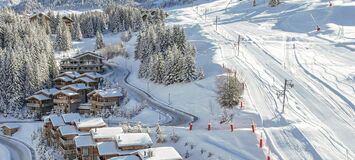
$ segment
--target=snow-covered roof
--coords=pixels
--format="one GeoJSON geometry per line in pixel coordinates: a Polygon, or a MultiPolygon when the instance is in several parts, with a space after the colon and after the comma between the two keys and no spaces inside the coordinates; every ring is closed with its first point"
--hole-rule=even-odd
{"type": "Polygon", "coordinates": [[[91,92],[88,94],[89,96],[92,95],[100,95],[102,97],[121,97],[123,96],[122,89],[123,88],[110,88],[112,89],[99,90],[95,90],[91,92]]]}
{"type": "Polygon", "coordinates": [[[142,160],[182,160],[182,158],[180,154],[172,147],[158,147],[156,148],[152,148],[140,150],[138,151],[138,155],[140,156],[142,160]],[[152,155],[149,155],[149,152],[152,152],[152,155]]]}
{"type": "Polygon", "coordinates": [[[15,129],[20,128],[20,125],[19,124],[11,123],[5,123],[1,125],[1,127],[5,127],[11,129],[15,129]]]}
{"type": "Polygon", "coordinates": [[[130,155],[128,156],[122,156],[110,158],[109,160],[142,160],[140,158],[134,155],[130,155]]]}
{"type": "Polygon", "coordinates": [[[73,79],[67,76],[60,76],[62,77],[58,77],[54,79],[54,81],[59,80],[61,80],[65,82],[69,82],[73,81],[73,79]]]}
{"type": "Polygon", "coordinates": [[[104,78],[103,77],[103,75],[96,72],[87,72],[89,73],[84,73],[80,76],[86,76],[92,79],[104,78]]]}
{"type": "Polygon", "coordinates": [[[39,16],[39,17],[43,16],[49,19],[51,18],[44,13],[36,13],[30,16],[31,19],[36,17],[39,16]]]}
{"type": "Polygon", "coordinates": [[[51,115],[50,114],[49,119],[52,123],[53,126],[56,127],[62,126],[65,125],[65,124],[61,116],[55,115],[51,115]]]}
{"type": "Polygon", "coordinates": [[[74,79],[80,76],[80,73],[79,73],[75,71],[67,71],[69,72],[65,72],[58,75],[61,76],[67,76],[73,79],[74,79]]]}
{"type": "Polygon", "coordinates": [[[61,126],[58,128],[62,136],[71,135],[77,135],[78,133],[77,128],[76,130],[75,126],[71,125],[63,125],[65,126],[61,126]]]}
{"type": "Polygon", "coordinates": [[[88,77],[82,77],[75,79],[74,82],[77,82],[81,80],[82,81],[86,83],[96,82],[96,81],[88,77]]]}
{"type": "Polygon", "coordinates": [[[100,156],[109,155],[118,155],[119,153],[119,149],[117,147],[115,142],[99,142],[96,144],[98,151],[98,152],[100,156]]]}
{"type": "Polygon", "coordinates": [[[86,53],[82,53],[75,56],[72,58],[79,58],[89,55],[100,59],[104,59],[104,57],[101,57],[103,56],[97,54],[93,52],[84,52],[86,53]]]}
{"type": "Polygon", "coordinates": [[[110,138],[114,139],[117,134],[121,134],[124,133],[122,127],[105,127],[103,128],[99,128],[91,129],[90,132],[92,135],[93,139],[110,138]]]}
{"type": "Polygon", "coordinates": [[[53,93],[55,93],[59,90],[55,88],[51,88],[49,89],[44,89],[37,92],[34,94],[42,94],[50,96],[55,94],[53,93]]]}
{"type": "Polygon", "coordinates": [[[102,118],[90,118],[92,119],[87,119],[81,120],[77,122],[75,122],[75,123],[78,129],[79,128],[92,128],[105,127],[106,125],[106,124],[103,120],[102,118]]]}
{"type": "Polygon", "coordinates": [[[81,136],[76,136],[74,139],[74,141],[76,148],[83,147],[95,146],[95,143],[90,135],[79,135],[81,136]]]}
{"type": "Polygon", "coordinates": [[[36,94],[38,95],[29,96],[31,97],[26,98],[26,100],[32,99],[33,98],[39,100],[39,101],[50,100],[50,98],[46,96],[41,94],[36,94]]]}
{"type": "Polygon", "coordinates": [[[137,146],[149,146],[153,144],[153,143],[150,137],[147,133],[129,133],[125,134],[119,134],[115,136],[117,144],[118,147],[137,146]]]}
{"type": "Polygon", "coordinates": [[[75,83],[77,84],[73,84],[62,87],[61,89],[69,89],[70,88],[74,90],[81,90],[90,89],[92,88],[83,83],[75,83]]]}
{"type": "Polygon", "coordinates": [[[55,93],[55,95],[60,94],[58,93],[62,93],[66,95],[67,96],[79,95],[80,94],[71,90],[65,89],[67,90],[60,90],[55,93]]]}
{"type": "Polygon", "coordinates": [[[81,118],[79,113],[69,113],[65,114],[62,114],[62,117],[65,123],[70,123],[79,121],[81,118]]]}

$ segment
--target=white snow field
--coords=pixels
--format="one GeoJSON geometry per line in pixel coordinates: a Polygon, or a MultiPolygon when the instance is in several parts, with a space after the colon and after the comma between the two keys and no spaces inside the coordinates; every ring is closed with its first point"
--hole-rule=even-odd
{"type": "MultiPolygon", "coordinates": [[[[183,133],[184,138],[191,137],[189,140],[212,151],[223,159],[263,159],[269,151],[264,149],[264,155],[260,155],[256,143],[250,148],[250,144],[253,140],[245,141],[246,136],[238,136],[238,130],[233,134],[228,133],[227,126],[218,125],[220,110],[215,99],[216,95],[215,77],[224,74],[222,66],[237,72],[238,76],[246,82],[246,92],[244,98],[246,109],[238,112],[233,121],[240,130],[249,130],[250,123],[253,119],[266,139],[266,144],[273,159],[355,159],[355,145],[354,140],[355,132],[355,105],[355,82],[354,78],[355,68],[355,2],[349,1],[332,1],[332,7],[329,7],[328,0],[286,0],[276,7],[272,8],[267,5],[267,1],[257,0],[257,4],[254,8],[250,1],[226,0],[217,0],[213,1],[201,0],[192,5],[172,8],[168,10],[168,23],[182,25],[185,29],[189,40],[195,44],[198,52],[197,61],[204,69],[206,78],[189,84],[176,84],[168,86],[156,85],[137,78],[138,62],[133,62],[133,75],[128,78],[133,84],[149,92],[158,99],[165,102],[169,101],[175,107],[195,115],[201,118],[193,125],[196,130],[188,134],[183,133]],[[285,79],[292,80],[294,87],[288,90],[286,102],[285,113],[282,113],[282,99],[277,97],[277,92],[282,89],[285,79]],[[207,132],[206,128],[209,121],[217,128],[225,131],[225,133],[207,132]],[[242,35],[239,56],[235,45],[238,40],[238,35],[242,35]],[[321,27],[320,33],[315,31],[317,25],[321,27]],[[216,15],[218,23],[217,30],[215,24],[216,15]],[[242,142],[241,146],[232,142],[242,142]]],[[[178,148],[180,153],[184,153],[183,148],[178,148]]],[[[195,157],[191,159],[200,159],[195,157]]]]}

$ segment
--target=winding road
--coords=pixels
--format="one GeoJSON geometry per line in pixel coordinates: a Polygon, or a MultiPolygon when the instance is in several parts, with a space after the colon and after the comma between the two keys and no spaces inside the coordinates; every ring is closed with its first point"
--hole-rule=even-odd
{"type": "Polygon", "coordinates": [[[4,148],[6,148],[6,150],[3,149],[0,153],[4,154],[6,155],[0,155],[1,160],[4,160],[1,158],[10,158],[10,160],[35,160],[35,153],[33,149],[29,146],[23,142],[19,140],[6,136],[0,135],[0,145],[4,148]]]}
{"type": "Polygon", "coordinates": [[[136,100],[142,101],[146,100],[148,106],[150,106],[155,110],[163,114],[167,115],[171,117],[169,121],[165,122],[164,122],[160,125],[169,126],[186,126],[188,123],[197,121],[198,117],[191,114],[175,108],[170,105],[159,100],[143,90],[135,86],[129,82],[128,83],[128,79],[130,75],[130,71],[127,70],[120,67],[116,64],[109,63],[105,63],[112,72],[110,76],[114,81],[115,79],[115,83],[123,84],[127,90],[128,93],[132,96],[136,98],[138,99],[136,100]]]}

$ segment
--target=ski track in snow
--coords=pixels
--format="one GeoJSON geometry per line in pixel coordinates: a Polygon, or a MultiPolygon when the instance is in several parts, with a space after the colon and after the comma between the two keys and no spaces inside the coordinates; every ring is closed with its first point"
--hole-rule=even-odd
{"type": "MultiPolygon", "coordinates": [[[[346,156],[345,151],[348,146],[345,146],[338,136],[342,134],[343,130],[354,130],[352,115],[354,108],[354,104],[346,96],[339,92],[340,89],[337,83],[339,83],[354,89],[354,87],[339,81],[336,75],[327,72],[326,67],[322,66],[325,72],[333,76],[337,81],[330,85],[319,78],[306,69],[299,60],[294,52],[295,59],[300,69],[295,70],[306,76],[299,77],[293,76],[282,69],[282,62],[273,56],[254,35],[255,34],[244,29],[236,33],[236,28],[230,28],[226,25],[219,25],[218,32],[214,31],[213,24],[210,25],[204,21],[200,14],[201,19],[195,18],[190,11],[189,19],[199,20],[202,27],[209,31],[210,37],[213,37],[219,48],[221,58],[217,59],[222,62],[228,67],[238,70],[246,69],[249,72],[243,72],[248,76],[255,78],[259,84],[254,86],[252,82],[248,83],[247,91],[251,97],[255,98],[259,96],[264,98],[267,110],[271,116],[277,117],[280,113],[274,112],[278,110],[278,99],[273,96],[278,87],[282,85],[283,78],[289,77],[294,80],[296,88],[289,90],[289,101],[297,103],[296,107],[292,106],[287,106],[287,112],[293,113],[292,117],[297,120],[290,123],[286,121],[282,115],[279,121],[286,124],[280,124],[277,122],[265,123],[265,120],[269,121],[270,115],[264,115],[266,110],[259,106],[257,106],[263,103],[254,102],[256,99],[251,100],[255,109],[260,113],[260,117],[268,140],[271,144],[271,149],[281,159],[286,159],[285,157],[292,159],[308,159],[307,154],[309,154],[315,159],[321,159],[327,157],[337,158],[346,156]],[[251,41],[251,44],[244,44],[248,51],[242,54],[243,57],[230,56],[233,50],[231,46],[239,33],[251,41]],[[317,93],[319,89],[323,90],[326,89],[348,104],[351,109],[343,109],[343,105],[337,103],[333,96],[317,93]],[[328,124],[324,121],[330,113],[335,116],[333,124],[328,124]],[[283,143],[288,143],[283,148],[274,144],[279,142],[281,136],[283,143]],[[253,63],[249,62],[245,56],[247,52],[250,60],[251,53],[253,53],[253,63]],[[279,124],[280,131],[275,132],[273,124],[279,124]],[[342,124],[340,131],[337,125],[337,123],[342,124]],[[319,106],[325,106],[325,110],[320,109],[319,106]],[[311,89],[307,85],[312,85],[311,89]],[[252,91],[249,87],[254,87],[252,91]],[[297,139],[301,142],[297,144],[297,139]],[[254,68],[259,65],[260,68],[254,68]],[[300,152],[294,152],[295,149],[300,152]],[[262,78],[266,76],[268,79],[262,78]],[[302,124],[307,124],[306,127],[302,124]],[[320,146],[327,146],[326,148],[320,146]]],[[[297,6],[294,9],[301,7],[306,8],[312,4],[308,3],[297,6]]],[[[286,48],[290,44],[288,38],[285,43],[286,48]]],[[[215,7],[215,11],[209,13],[218,13],[219,9],[215,7]]],[[[349,156],[353,155],[352,150],[349,150],[349,156]]],[[[283,11],[280,15],[288,16],[283,11]]],[[[328,79],[321,74],[322,79],[328,79]]],[[[284,115],[289,119],[290,114],[284,115]]],[[[218,7],[218,2],[214,5],[218,7]]],[[[339,56],[336,52],[334,55],[339,56]]]]}

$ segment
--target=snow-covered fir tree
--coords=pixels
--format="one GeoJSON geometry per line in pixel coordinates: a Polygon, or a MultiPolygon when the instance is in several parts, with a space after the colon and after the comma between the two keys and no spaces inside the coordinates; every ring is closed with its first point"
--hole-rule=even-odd
{"type": "Polygon", "coordinates": [[[236,76],[226,76],[228,77],[223,77],[217,80],[218,95],[217,99],[221,106],[227,108],[231,109],[239,104],[239,99],[243,92],[243,83],[242,83],[238,80],[236,76]]]}
{"type": "Polygon", "coordinates": [[[166,27],[162,24],[158,24],[149,26],[140,32],[138,36],[136,48],[135,53],[135,58],[140,60],[141,64],[139,70],[138,78],[145,78],[157,83],[162,83],[166,85],[183,82],[190,82],[198,79],[203,78],[203,74],[201,70],[196,69],[195,59],[196,51],[192,45],[186,41],[185,34],[181,27],[175,26],[171,29],[166,27]]]}
{"type": "Polygon", "coordinates": [[[103,39],[103,36],[101,32],[99,31],[97,31],[96,34],[96,49],[100,49],[105,47],[103,39]]]}
{"type": "Polygon", "coordinates": [[[20,110],[24,106],[26,97],[32,94],[36,91],[51,84],[51,78],[56,77],[58,72],[55,60],[52,46],[49,35],[46,33],[46,29],[38,23],[30,23],[29,19],[20,16],[14,13],[14,11],[7,9],[1,9],[0,12],[0,80],[1,84],[0,91],[0,112],[5,113],[13,113],[20,110]]]}
{"type": "Polygon", "coordinates": [[[68,27],[62,20],[62,18],[60,18],[59,23],[57,29],[57,33],[55,41],[55,49],[59,51],[66,51],[72,48],[72,41],[71,34],[68,27]]]}

